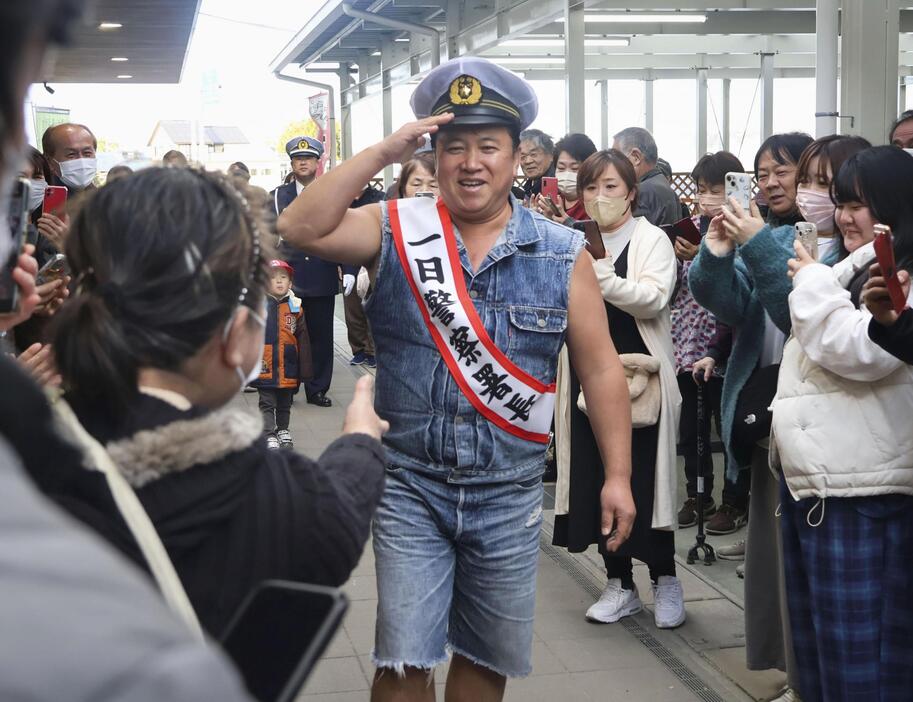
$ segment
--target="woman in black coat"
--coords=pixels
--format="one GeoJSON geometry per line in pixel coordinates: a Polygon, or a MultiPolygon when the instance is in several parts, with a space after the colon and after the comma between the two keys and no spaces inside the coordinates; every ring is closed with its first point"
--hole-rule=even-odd
{"type": "MultiPolygon", "coordinates": [[[[263,314],[268,254],[260,218],[237,186],[216,175],[185,169],[149,169],[93,193],[74,220],[66,251],[78,289],[59,314],[55,327],[55,350],[68,401],[85,429],[103,445],[146,509],[206,630],[218,636],[248,592],[264,579],[277,578],[338,586],[345,582],[360,557],[384,482],[384,457],[379,439],[385,427],[373,412],[370,380],[359,385],[341,437],[316,462],[296,453],[267,451],[259,415],[229,404],[252,374],[259,374],[263,357],[263,314]]],[[[33,461],[37,481],[64,506],[145,567],[136,544],[115,507],[102,474],[84,468],[78,475],[33,461]]]]}

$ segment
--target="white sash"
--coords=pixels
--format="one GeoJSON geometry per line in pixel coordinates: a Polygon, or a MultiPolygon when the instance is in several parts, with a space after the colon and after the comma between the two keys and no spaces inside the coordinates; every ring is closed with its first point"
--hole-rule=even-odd
{"type": "Polygon", "coordinates": [[[428,329],[452,376],[465,396],[477,411],[498,427],[516,436],[534,442],[547,443],[554,410],[556,386],[542,383],[514,365],[489,337],[467,291],[449,213],[442,201],[436,202],[428,198],[410,198],[387,202],[393,238],[402,267],[428,329]]]}

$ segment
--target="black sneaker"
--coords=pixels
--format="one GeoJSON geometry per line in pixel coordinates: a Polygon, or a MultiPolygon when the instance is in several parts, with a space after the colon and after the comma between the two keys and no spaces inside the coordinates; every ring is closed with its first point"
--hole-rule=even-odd
{"type": "Polygon", "coordinates": [[[293,440],[289,431],[287,430],[280,430],[276,432],[276,437],[279,442],[280,448],[288,450],[294,448],[293,440]]]}
{"type": "MultiPolygon", "coordinates": [[[[678,520],[679,528],[688,528],[696,525],[698,520],[697,509],[697,502],[696,497],[688,497],[685,501],[678,514],[678,520]]],[[[715,514],[717,510],[714,499],[710,496],[705,496],[704,505],[704,517],[706,518],[715,514]]]]}
{"type": "Polygon", "coordinates": [[[747,519],[748,513],[747,509],[740,509],[732,505],[723,503],[711,520],[706,523],[706,530],[708,534],[717,535],[725,535],[734,533],[747,524],[747,519]]]}

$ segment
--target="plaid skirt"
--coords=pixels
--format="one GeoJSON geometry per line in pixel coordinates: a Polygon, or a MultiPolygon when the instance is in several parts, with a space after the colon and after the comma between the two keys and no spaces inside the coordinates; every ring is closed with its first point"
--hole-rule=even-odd
{"type": "Polygon", "coordinates": [[[781,522],[789,613],[796,659],[799,669],[799,692],[803,702],[889,702],[913,699],[913,497],[904,495],[794,500],[781,480],[781,522]]]}

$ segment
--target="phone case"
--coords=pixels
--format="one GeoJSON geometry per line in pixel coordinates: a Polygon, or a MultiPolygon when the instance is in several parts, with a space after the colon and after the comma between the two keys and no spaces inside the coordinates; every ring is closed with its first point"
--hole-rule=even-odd
{"type": "Polygon", "coordinates": [[[699,230],[691,218],[685,218],[675,223],[671,226],[671,237],[674,245],[676,237],[681,237],[693,245],[698,246],[701,244],[701,235],[699,230]]]}
{"type": "Polygon", "coordinates": [[[819,256],[818,249],[818,238],[816,225],[806,222],[800,222],[795,225],[795,236],[813,259],[818,260],[819,256]]]}
{"type": "Polygon", "coordinates": [[[66,205],[68,192],[67,188],[63,186],[48,186],[46,190],[42,208],[42,213],[50,213],[56,216],[60,216],[66,205]]]}
{"type": "Polygon", "coordinates": [[[875,227],[874,250],[895,311],[899,314],[906,308],[906,298],[897,275],[893,246],[893,238],[890,228],[885,225],[876,224],[875,227]]]}
{"type": "Polygon", "coordinates": [[[750,207],[752,191],[752,180],[750,175],[746,173],[729,172],[725,176],[725,194],[728,207],[730,198],[734,198],[741,206],[746,213],[750,211],[750,207]]]}
{"type": "Polygon", "coordinates": [[[549,197],[555,205],[559,202],[558,197],[558,190],[557,179],[553,177],[543,177],[541,185],[541,195],[549,197]]]}

